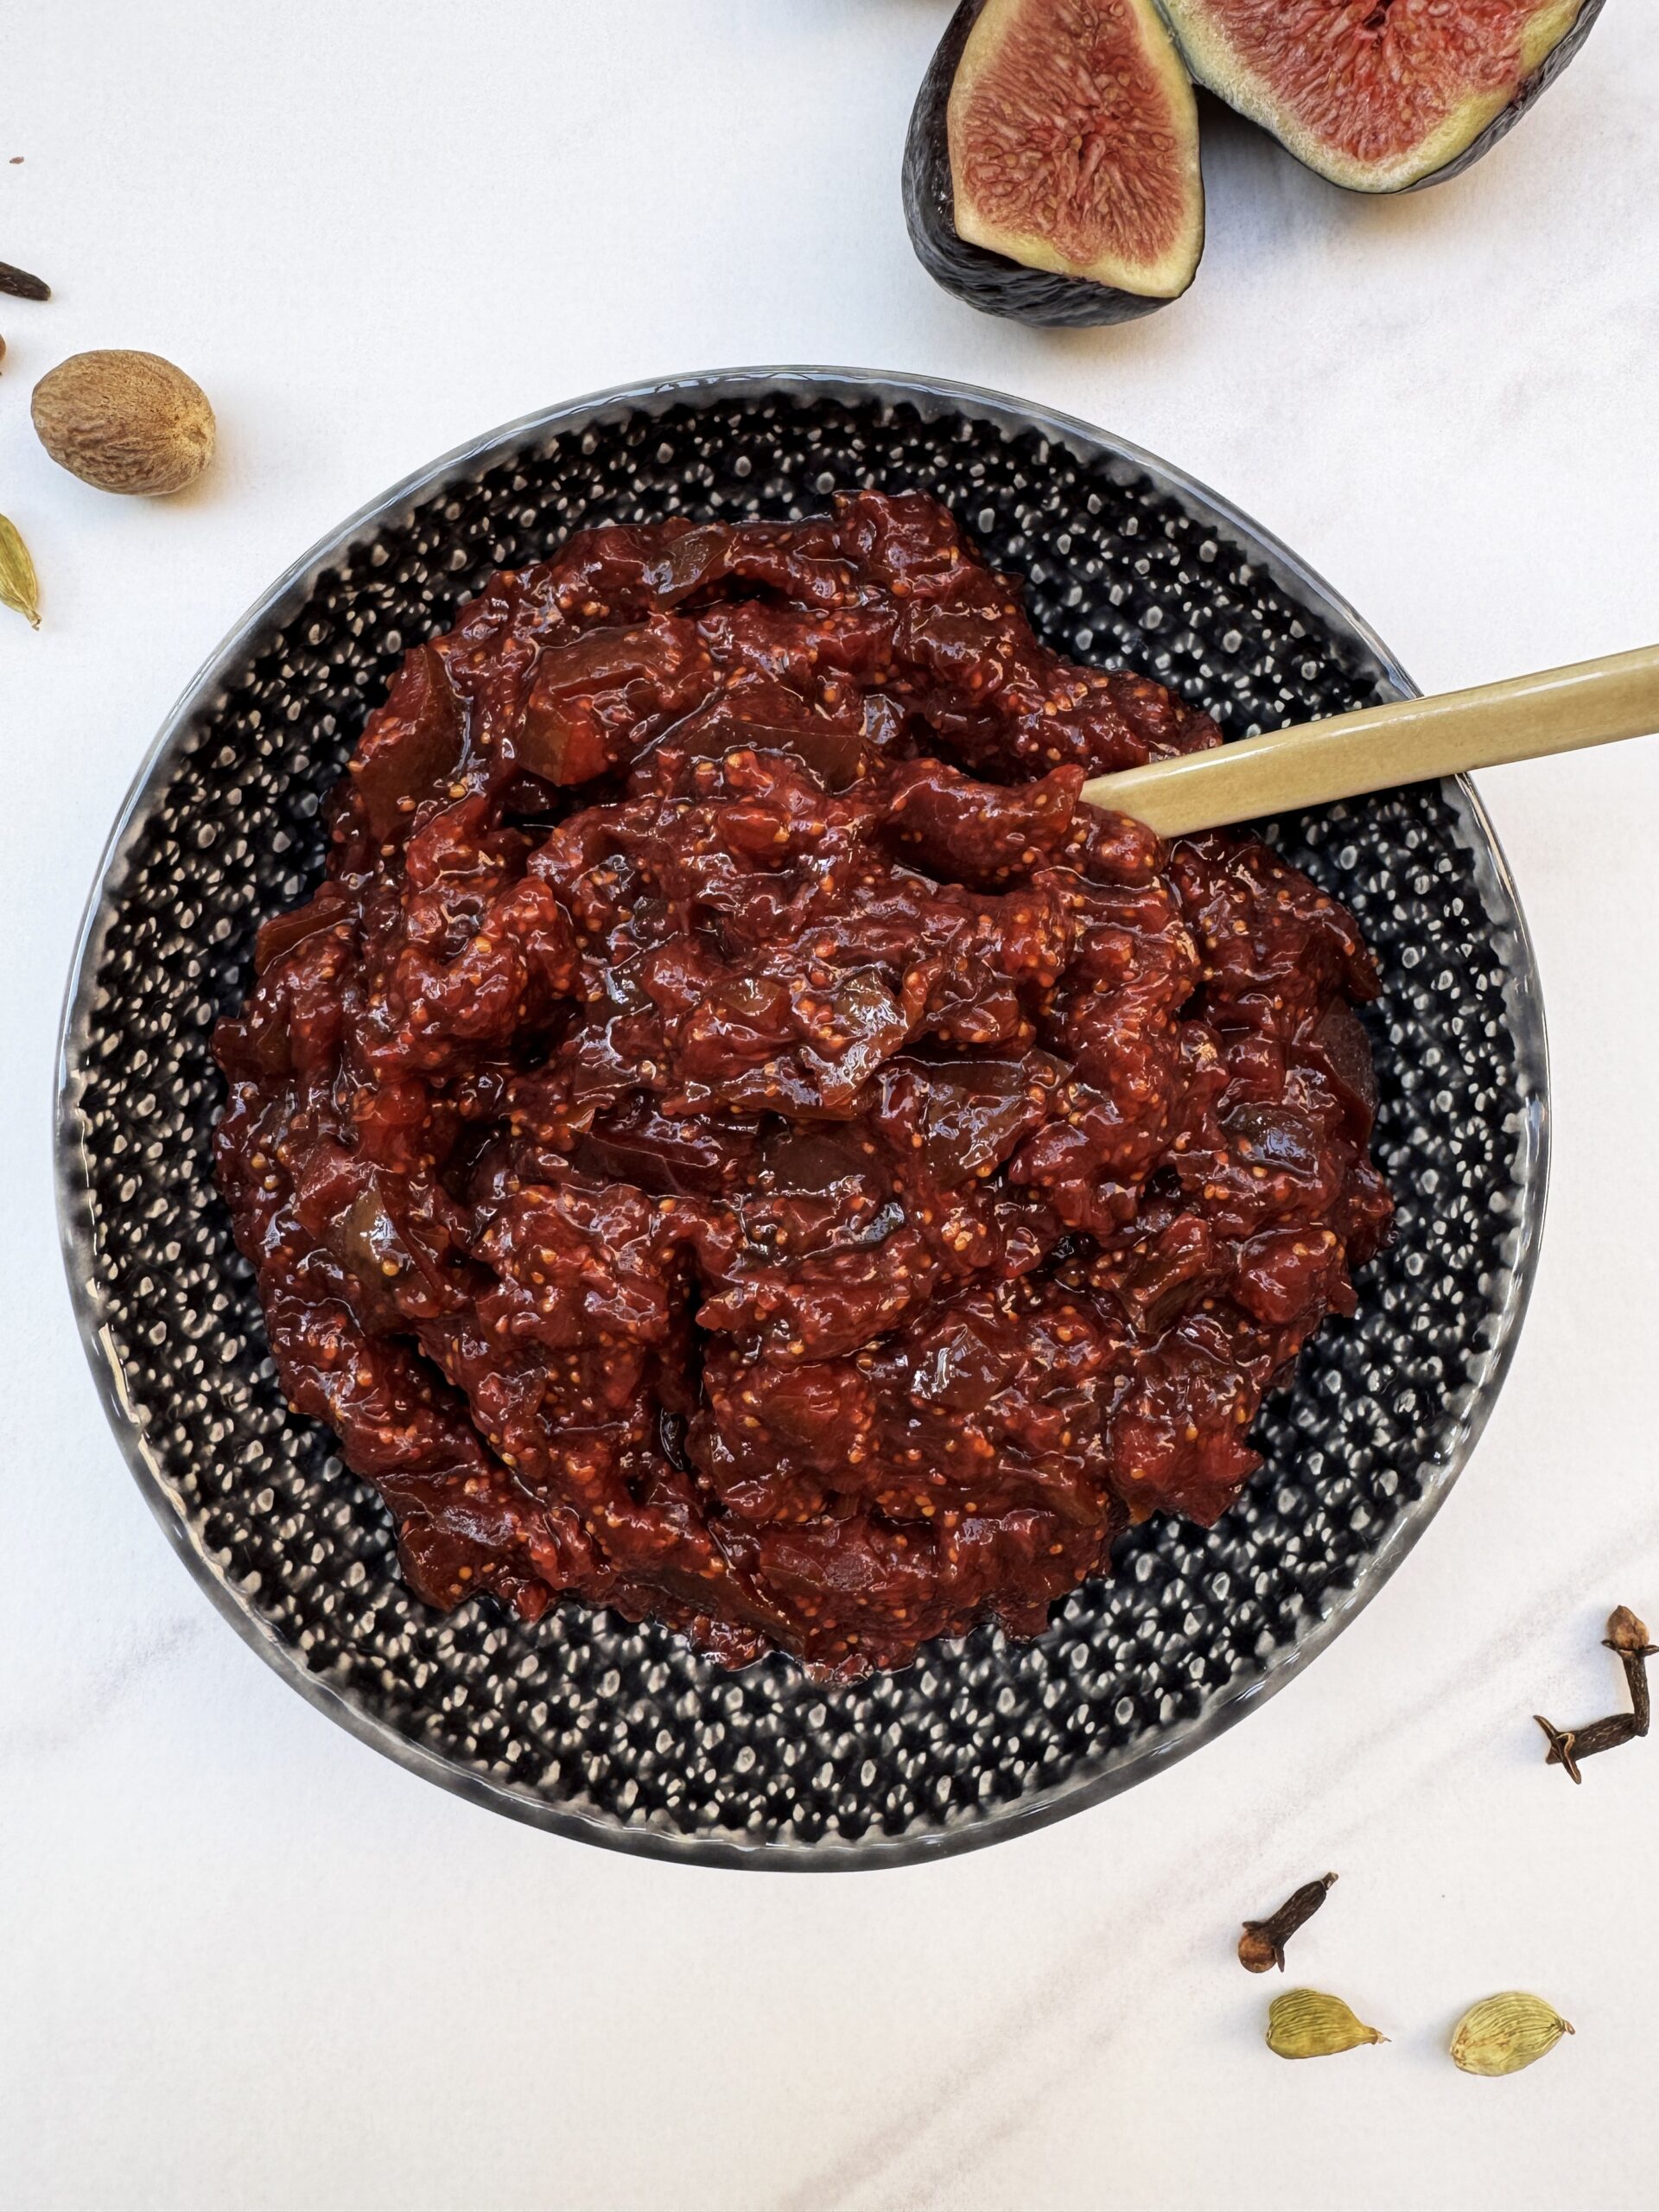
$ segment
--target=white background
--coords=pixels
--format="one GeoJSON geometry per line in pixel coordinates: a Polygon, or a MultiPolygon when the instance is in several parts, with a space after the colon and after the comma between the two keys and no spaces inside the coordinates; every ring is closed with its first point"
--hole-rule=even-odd
{"type": "Polygon", "coordinates": [[[106,1433],[73,1332],[52,1220],[48,1131],[54,1030],[74,930],[108,822],[170,700],[250,601],[323,530],[411,467],[501,419],[613,382],[715,365],[820,361],[944,373],[1055,404],[1165,454],[1261,517],[1354,600],[1427,689],[1501,675],[1659,638],[1655,359],[1659,356],[1659,39],[1644,0],[1613,0],[1580,59],[1522,127],[1467,180],[1392,204],[1344,197],[1230,118],[1206,115],[1211,242],[1192,294],[1118,332],[1050,334],[982,319],[934,289],[911,257],[896,184],[905,120],[948,0],[12,0],[0,36],[0,253],[51,278],[49,307],[0,299],[0,501],[35,549],[48,616],[40,636],[0,613],[4,1215],[0,1287],[0,2202],[20,2212],[1319,2212],[1658,2206],[1659,1739],[1593,1763],[1580,1790],[1541,1765],[1533,1709],[1583,1720],[1618,1701],[1600,1624],[1618,1600],[1659,1623],[1654,1377],[1656,741],[1483,779],[1538,940],[1554,1044],[1556,1171],[1541,1275],[1516,1366],[1475,1459],[1410,1563],[1318,1664],[1242,1728],[1130,1796],[1021,1841],[922,1871],[778,1878],[645,1865],[513,1827],[400,1772],[316,1716],[238,1643],[168,1553],[106,1433]],[[29,430],[28,389],[59,358],[99,345],[151,347],[193,372],[218,409],[222,458],[198,491],[161,505],[106,499],[55,470],[29,430]],[[1267,1987],[1231,1961],[1236,1923],[1328,1865],[1343,1880],[1294,1961],[1393,2035],[1390,2047],[1292,2069],[1261,2046],[1267,1987]],[[1518,2081],[1465,2080],[1443,2055],[1450,2024],[1473,1997],[1516,1983],[1549,1995],[1580,2032],[1518,2081]]]}

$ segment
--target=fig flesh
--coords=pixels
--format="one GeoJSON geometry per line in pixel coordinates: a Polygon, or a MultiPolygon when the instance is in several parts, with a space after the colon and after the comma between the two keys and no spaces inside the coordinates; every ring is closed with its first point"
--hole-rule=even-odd
{"type": "Polygon", "coordinates": [[[1203,249],[1205,221],[1195,99],[1188,74],[1154,0],[963,0],[934,57],[912,117],[905,160],[904,197],[911,238],[922,264],[944,288],[981,310],[1045,325],[1114,323],[1155,310],[1188,289],[1203,249]]]}
{"type": "Polygon", "coordinates": [[[1165,13],[1194,78],[1243,114],[1265,127],[1307,167],[1346,188],[1379,194],[1414,189],[1456,176],[1491,149],[1580,49],[1604,0],[1161,0],[1165,13]]]}

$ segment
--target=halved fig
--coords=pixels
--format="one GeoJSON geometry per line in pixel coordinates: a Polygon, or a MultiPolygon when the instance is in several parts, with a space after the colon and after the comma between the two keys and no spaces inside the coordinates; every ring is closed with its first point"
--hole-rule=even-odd
{"type": "Polygon", "coordinates": [[[925,267],[944,288],[981,310],[1039,324],[1075,326],[1116,322],[1155,310],[1188,289],[1203,249],[1204,212],[1196,107],[1190,79],[1154,0],[963,0],[935,55],[912,112],[905,159],[904,200],[912,242],[925,267]]]}
{"type": "Polygon", "coordinates": [[[1578,52],[1604,0],[1161,0],[1193,77],[1243,114],[1265,127],[1307,167],[1350,190],[1384,194],[1417,188],[1458,175],[1491,149],[1578,52]]]}

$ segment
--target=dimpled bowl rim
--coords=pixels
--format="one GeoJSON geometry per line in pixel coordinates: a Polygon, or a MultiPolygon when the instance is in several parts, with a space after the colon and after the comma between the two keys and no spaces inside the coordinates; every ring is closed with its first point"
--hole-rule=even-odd
{"type": "Polygon", "coordinates": [[[1535,1279],[1548,1191],[1549,1146],[1548,1042],[1535,954],[1510,868],[1477,792],[1465,777],[1441,786],[1465,836],[1491,930],[1505,937],[1504,1000],[1522,1103],[1513,1175],[1522,1192],[1504,1297],[1493,1308],[1491,1357],[1433,1478],[1398,1516],[1351,1587],[1257,1676],[1220,1695],[1198,1715],[1134,1749],[1108,1770],[954,1830],[838,1844],[791,1845],[628,1828],[607,1817],[543,1802],[432,1753],[310,1673],[260,1615],[246,1608],[195,1546],[130,1405],[94,1286],[89,1177],[79,1133],[74,1047],[91,1013],[101,940],[122,884],[127,853],[196,717],[240,667],[262,632],[282,626],[359,534],[405,519],[418,504],[536,439],[569,434],[631,416],[769,397],[911,406],[925,420],[963,416],[1006,436],[1033,433],[1084,462],[1138,475],[1230,536],[1287,593],[1375,659],[1383,696],[1420,696],[1417,688],[1370,626],[1319,575],[1241,510],[1162,458],[1075,417],[991,391],[944,379],[822,365],[712,371],[609,388],[504,423],[426,465],[360,508],[298,559],[251,608],[188,684],[149,750],[106,841],[74,947],[58,1039],[55,1162],[60,1243],[79,1335],[111,1430],[146,1501],[194,1578],[245,1642],[314,1707],[397,1764],[480,1806],[554,1833],[642,1857],[766,1871],[855,1871],[936,1859],[1027,1833],[1116,1795],[1200,1748],[1276,1692],[1332,1642],[1392,1574],[1431,1521],[1478,1441],[1510,1368],[1535,1279]]]}

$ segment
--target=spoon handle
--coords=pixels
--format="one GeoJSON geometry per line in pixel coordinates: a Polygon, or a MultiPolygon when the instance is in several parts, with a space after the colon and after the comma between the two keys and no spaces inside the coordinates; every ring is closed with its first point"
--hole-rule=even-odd
{"type": "Polygon", "coordinates": [[[1649,647],[1431,698],[1402,701],[1274,731],[1209,751],[1166,759],[1085,783],[1082,796],[1088,802],[1135,817],[1166,837],[1290,811],[1369,791],[1659,732],[1659,646],[1649,647]]]}

